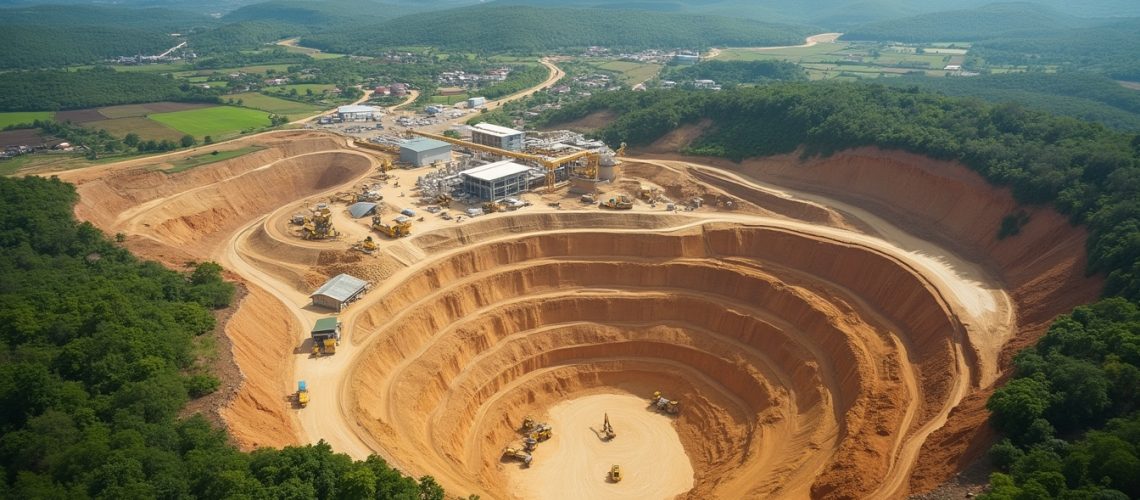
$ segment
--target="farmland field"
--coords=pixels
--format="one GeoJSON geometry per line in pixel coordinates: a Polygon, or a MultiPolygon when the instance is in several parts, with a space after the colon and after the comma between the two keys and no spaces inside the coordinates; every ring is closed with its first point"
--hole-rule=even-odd
{"type": "Polygon", "coordinates": [[[215,138],[240,132],[249,129],[261,128],[270,125],[268,114],[258,110],[228,106],[218,106],[213,107],[166,113],[153,114],[148,118],[200,139],[208,135],[215,138]]]}
{"type": "Polygon", "coordinates": [[[254,108],[276,114],[286,115],[294,118],[314,114],[324,110],[321,107],[305,103],[282,99],[254,92],[249,92],[225,96],[227,99],[242,100],[242,106],[254,108]]]}
{"type": "Polygon", "coordinates": [[[627,61],[611,61],[603,64],[599,64],[594,66],[600,69],[612,71],[620,73],[620,77],[621,83],[628,85],[635,85],[656,76],[663,67],[659,64],[643,63],[627,61]]]}
{"type": "Polygon", "coordinates": [[[185,133],[145,117],[139,116],[119,118],[86,123],[84,126],[91,129],[104,129],[116,137],[123,137],[129,133],[134,133],[144,140],[159,140],[167,139],[175,141],[179,140],[185,133]]]}
{"type": "Polygon", "coordinates": [[[0,113],[0,130],[12,125],[23,124],[29,124],[37,120],[46,120],[52,118],[53,112],[44,111],[46,112],[6,112],[0,113]]]}
{"type": "Polygon", "coordinates": [[[262,92],[275,94],[280,93],[287,93],[291,90],[296,90],[298,94],[304,95],[308,90],[312,90],[313,93],[319,95],[336,88],[336,86],[332,84],[290,84],[264,88],[262,92]]]}

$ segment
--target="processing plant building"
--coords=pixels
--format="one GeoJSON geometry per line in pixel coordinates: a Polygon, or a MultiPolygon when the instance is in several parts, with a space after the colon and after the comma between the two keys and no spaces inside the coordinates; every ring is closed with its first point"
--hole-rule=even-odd
{"type": "Polygon", "coordinates": [[[472,137],[471,142],[482,145],[489,146],[511,151],[522,151],[524,147],[525,137],[525,133],[517,130],[487,123],[479,123],[471,128],[472,137]]]}
{"type": "Polygon", "coordinates": [[[465,170],[459,173],[462,183],[462,190],[469,195],[484,200],[491,200],[514,195],[527,191],[534,185],[543,179],[543,173],[534,171],[531,167],[518,164],[508,160],[504,160],[465,170]]]}
{"type": "Polygon", "coordinates": [[[400,146],[400,161],[408,163],[418,167],[429,165],[436,161],[447,162],[451,160],[451,145],[445,142],[428,138],[416,138],[405,141],[400,146]]]}

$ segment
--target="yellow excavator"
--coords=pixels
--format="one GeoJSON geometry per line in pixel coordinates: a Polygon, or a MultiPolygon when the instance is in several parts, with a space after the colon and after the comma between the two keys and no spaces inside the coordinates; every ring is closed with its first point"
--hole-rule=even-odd
{"type": "Polygon", "coordinates": [[[608,414],[605,414],[602,432],[604,440],[608,441],[613,439],[616,435],[610,422],[608,418],[608,414]]]}
{"type": "Polygon", "coordinates": [[[307,240],[318,240],[339,236],[332,224],[331,217],[331,211],[327,208],[323,208],[314,212],[312,216],[306,219],[302,227],[302,237],[307,240]]]}
{"type": "Polygon", "coordinates": [[[399,238],[411,235],[411,221],[400,222],[394,220],[392,224],[387,224],[383,222],[381,216],[375,215],[372,220],[372,228],[375,230],[392,238],[399,238]]]}
{"type": "Polygon", "coordinates": [[[531,454],[522,449],[518,449],[509,446],[504,449],[503,453],[503,457],[517,459],[523,462],[524,466],[529,467],[533,458],[531,454]]]}
{"type": "Polygon", "coordinates": [[[618,195],[620,196],[613,197],[599,203],[599,207],[604,208],[618,210],[627,210],[633,208],[633,204],[631,199],[624,195],[618,195]]]}
{"type": "Polygon", "coordinates": [[[539,442],[550,439],[552,435],[552,427],[545,423],[536,422],[532,417],[528,416],[524,418],[524,419],[521,431],[524,435],[533,439],[539,442]]]}
{"type": "Polygon", "coordinates": [[[615,156],[618,157],[623,157],[626,155],[627,145],[625,142],[621,142],[620,146],[615,152],[615,156]]]}
{"type": "Polygon", "coordinates": [[[670,400],[661,395],[661,391],[655,391],[650,401],[652,405],[657,411],[672,414],[677,414],[679,411],[679,402],[675,400],[670,400]]]}

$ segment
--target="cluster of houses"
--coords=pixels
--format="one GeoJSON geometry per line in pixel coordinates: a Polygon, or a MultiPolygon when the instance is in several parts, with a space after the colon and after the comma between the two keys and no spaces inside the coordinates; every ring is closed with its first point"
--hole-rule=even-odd
{"type": "Polygon", "coordinates": [[[394,83],[387,86],[382,85],[374,87],[374,96],[391,96],[402,97],[408,95],[408,85],[405,83],[394,83]]]}
{"type": "Polygon", "coordinates": [[[488,71],[484,74],[479,74],[467,73],[461,70],[443,72],[437,78],[437,82],[441,85],[458,86],[465,87],[478,84],[479,82],[490,81],[504,81],[512,70],[506,66],[488,71]]]}

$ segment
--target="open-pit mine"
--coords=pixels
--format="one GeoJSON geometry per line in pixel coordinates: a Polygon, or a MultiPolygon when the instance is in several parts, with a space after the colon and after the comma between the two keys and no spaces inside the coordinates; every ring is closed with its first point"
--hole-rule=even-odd
{"type": "Polygon", "coordinates": [[[337,193],[378,190],[385,220],[413,204],[415,179],[431,168],[379,172],[386,154],[356,147],[341,137],[309,131],[287,131],[254,136],[211,148],[263,147],[249,154],[172,174],[162,171],[174,155],[59,174],[77,185],[82,199],[75,212],[142,255],[178,267],[187,261],[216,260],[248,290],[225,328],[244,381],[221,413],[233,437],[245,448],[325,441],[358,459],[375,453],[412,476],[433,475],[451,494],[501,498],[890,498],[930,489],[976,458],[990,438],[983,401],[1008,368],[1011,353],[1042,335],[1050,317],[1096,297],[1101,283],[1085,274],[1084,233],[1047,208],[1026,208],[1028,221],[1016,237],[997,239],[1001,219],[1019,209],[1007,192],[990,186],[961,165],[875,149],[858,149],[807,160],[791,155],[724,164],[680,157],[623,158],[615,180],[599,184],[600,199],[626,194],[634,201],[632,210],[606,210],[559,189],[523,194],[524,208],[457,220],[419,211],[410,236],[391,238],[349,216],[337,193]],[[332,312],[312,305],[309,294],[341,272],[367,280],[368,289],[336,315],[342,334],[334,354],[314,355],[309,331],[332,312]],[[304,240],[290,221],[300,210],[324,202],[340,237],[304,240]],[[647,186],[673,200],[733,200],[686,210],[637,198],[647,186]],[[527,416],[551,429],[535,446],[521,429],[527,416]],[[310,401],[302,409],[291,396],[305,379],[310,401]],[[366,236],[376,248],[351,248],[366,236]],[[504,454],[505,447],[525,447],[532,451],[504,454]],[[661,408],[651,399],[658,390],[666,401],[661,408]]]}

